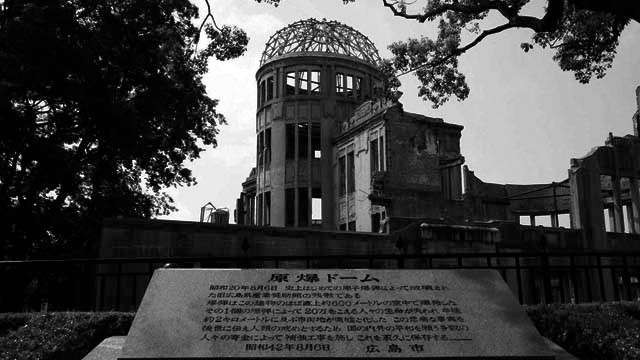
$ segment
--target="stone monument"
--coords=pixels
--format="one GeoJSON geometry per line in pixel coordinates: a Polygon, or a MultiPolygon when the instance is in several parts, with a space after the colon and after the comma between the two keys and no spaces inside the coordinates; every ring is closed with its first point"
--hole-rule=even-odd
{"type": "Polygon", "coordinates": [[[352,270],[342,269],[320,270],[263,269],[247,270],[181,269],[159,269],[154,273],[127,337],[119,359],[320,358],[409,358],[444,359],[555,359],[549,346],[533,326],[507,286],[495,270],[352,270]]]}

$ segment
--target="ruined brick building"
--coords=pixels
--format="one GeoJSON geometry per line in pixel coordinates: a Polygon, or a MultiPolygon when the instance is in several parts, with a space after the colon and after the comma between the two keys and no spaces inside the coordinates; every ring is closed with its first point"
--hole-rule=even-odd
{"type": "Polygon", "coordinates": [[[238,256],[371,254],[494,251],[625,249],[640,249],[640,198],[638,189],[640,176],[640,111],[634,115],[634,134],[621,137],[610,135],[603,146],[596,147],[583,158],[570,160],[567,178],[547,183],[516,185],[484,182],[466,167],[459,147],[463,127],[440,119],[404,111],[401,103],[388,102],[380,97],[384,80],[376,65],[379,58],[376,48],[364,35],[345,25],[332,21],[308,19],[294,23],[274,34],[267,44],[256,75],[258,99],[256,115],[256,166],[251,169],[236,205],[235,217],[237,226],[161,220],[111,219],[104,223],[99,252],[100,257],[153,256],[238,256]]]}
{"type": "MultiPolygon", "coordinates": [[[[604,145],[593,148],[584,158],[570,160],[567,178],[547,183],[516,185],[484,182],[466,167],[460,148],[462,127],[440,119],[404,111],[402,105],[381,99],[384,78],[375,65],[380,58],[372,42],[355,30],[338,22],[309,20],[295,22],[270,37],[256,74],[258,98],[256,117],[256,166],[251,169],[236,205],[236,225],[190,221],[134,219],[109,219],[104,222],[98,253],[100,258],[198,258],[193,267],[336,268],[432,268],[445,255],[462,267],[464,255],[469,266],[501,264],[504,278],[524,304],[556,299],[592,299],[591,290],[603,300],[620,293],[624,282],[628,300],[640,296],[640,258],[623,260],[618,266],[634,264],[635,270],[620,278],[612,259],[591,258],[592,250],[640,250],[640,87],[637,93],[639,111],[634,115],[634,135],[609,136],[604,145]],[[565,266],[564,271],[549,272],[550,258],[534,254],[566,253],[560,260],[565,266]],[[596,270],[576,269],[575,264],[607,265],[596,270]]],[[[146,284],[133,280],[134,292],[120,293],[120,274],[123,270],[139,272],[141,263],[101,265],[102,279],[96,297],[101,307],[127,309],[120,304],[136,304],[146,284]]]]}
{"type": "Polygon", "coordinates": [[[404,112],[400,103],[392,104],[382,99],[383,76],[375,66],[380,60],[377,50],[366,37],[352,28],[334,21],[319,21],[310,19],[296,22],[274,34],[266,45],[256,77],[258,86],[258,104],[256,118],[257,142],[257,164],[244,184],[236,214],[238,223],[275,226],[316,227],[331,230],[378,232],[381,225],[396,217],[440,217],[441,213],[461,199],[461,165],[463,161],[459,148],[461,126],[446,123],[442,120],[404,112]]]}
{"type": "Polygon", "coordinates": [[[640,175],[640,148],[636,113],[635,136],[615,137],[610,135],[604,146],[598,147],[582,159],[572,159],[567,179],[545,184],[510,185],[483,182],[466,167],[460,149],[461,126],[419,114],[405,112],[400,103],[392,103],[379,97],[383,84],[383,75],[377,70],[378,52],[369,39],[354,29],[338,22],[309,19],[294,23],[276,32],[267,43],[256,75],[258,96],[256,119],[257,145],[257,163],[244,183],[241,195],[237,202],[236,219],[238,224],[349,231],[390,233],[414,223],[461,225],[470,228],[499,223],[536,225],[536,219],[548,218],[552,228],[583,229],[569,236],[574,247],[612,248],[611,239],[621,237],[610,233],[640,233],[640,217],[637,179],[640,175]]]}

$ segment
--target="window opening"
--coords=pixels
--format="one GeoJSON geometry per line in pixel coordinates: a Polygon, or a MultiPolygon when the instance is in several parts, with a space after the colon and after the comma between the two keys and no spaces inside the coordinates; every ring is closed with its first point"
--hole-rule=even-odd
{"type": "Polygon", "coordinates": [[[358,98],[362,97],[362,78],[360,77],[355,77],[354,80],[355,78],[354,84],[355,94],[358,98]]]}
{"type": "Polygon", "coordinates": [[[264,197],[265,205],[265,223],[266,225],[270,225],[270,192],[265,192],[265,199],[264,197]]]}
{"type": "Polygon", "coordinates": [[[311,75],[310,86],[311,84],[310,90],[312,95],[319,95],[321,91],[320,84],[320,71],[311,71],[311,75]]]}
{"type": "Polygon", "coordinates": [[[265,131],[265,152],[264,156],[265,162],[265,167],[269,167],[270,166],[271,158],[271,128],[267,128],[265,131]]]}
{"type": "Polygon", "coordinates": [[[298,80],[298,94],[308,94],[309,84],[308,76],[308,72],[305,70],[303,71],[299,71],[297,72],[298,80]]]}
{"type": "Polygon", "coordinates": [[[314,225],[321,224],[322,220],[322,199],[320,198],[312,198],[312,225],[314,225]]]}
{"type": "Polygon", "coordinates": [[[261,166],[263,165],[264,142],[264,132],[261,131],[258,135],[257,144],[257,151],[258,165],[261,166]]]}
{"type": "Polygon", "coordinates": [[[374,139],[370,141],[370,162],[371,172],[372,174],[379,170],[378,163],[378,139],[374,138],[374,139]]]}
{"type": "Polygon", "coordinates": [[[380,229],[380,214],[378,213],[373,213],[375,214],[371,214],[371,232],[377,233],[380,229]]]}
{"type": "Polygon", "coordinates": [[[269,77],[267,80],[266,86],[267,88],[267,100],[272,100],[274,96],[274,79],[273,77],[269,77]]]}
{"type": "Polygon", "coordinates": [[[313,154],[313,157],[317,159],[321,158],[321,124],[319,123],[312,123],[311,126],[311,142],[313,154]]]}
{"type": "Polygon", "coordinates": [[[296,128],[295,124],[286,124],[285,135],[286,149],[286,153],[285,155],[286,159],[294,159],[295,157],[295,134],[296,128]]]}
{"type": "Polygon", "coordinates": [[[285,95],[289,96],[290,95],[294,95],[295,93],[295,87],[296,81],[295,72],[288,72],[286,75],[285,95]]]}
{"type": "Polygon", "coordinates": [[[375,171],[385,171],[385,161],[384,136],[382,135],[382,131],[378,132],[376,131],[371,133],[370,150],[370,165],[372,176],[375,171]]]}
{"type": "Polygon", "coordinates": [[[536,226],[551,227],[551,217],[548,215],[540,215],[535,217],[535,222],[536,226]]]}
{"type": "Polygon", "coordinates": [[[353,76],[349,75],[347,76],[346,77],[346,95],[349,97],[353,97],[354,93],[354,91],[353,93],[354,87],[353,80],[354,80],[353,76]]]}
{"type": "Polygon", "coordinates": [[[355,170],[354,157],[354,153],[355,152],[351,151],[347,154],[347,165],[348,169],[347,174],[348,178],[347,181],[347,192],[350,194],[354,192],[355,192],[355,170]]]}
{"type": "Polygon", "coordinates": [[[256,211],[257,215],[257,222],[259,225],[263,225],[263,195],[262,193],[257,195],[257,207],[256,211]]]}
{"type": "Polygon", "coordinates": [[[307,159],[308,155],[309,126],[305,123],[297,124],[298,128],[298,155],[300,159],[307,159]]]}
{"type": "Polygon", "coordinates": [[[346,92],[345,85],[345,75],[341,73],[337,73],[336,76],[336,94],[340,96],[346,95],[345,94],[345,90],[346,92]]]}
{"type": "Polygon", "coordinates": [[[622,208],[622,219],[624,226],[624,233],[630,233],[630,228],[629,219],[630,219],[629,215],[628,206],[623,205],[622,208]]]}
{"type": "Polygon", "coordinates": [[[264,103],[265,99],[265,82],[264,80],[260,82],[259,90],[259,94],[258,101],[259,105],[261,105],[264,103]]]}
{"type": "Polygon", "coordinates": [[[295,188],[289,188],[285,190],[285,226],[293,226],[295,217],[295,188]]]}
{"type": "Polygon", "coordinates": [[[384,136],[381,135],[379,139],[379,160],[380,164],[379,169],[380,171],[384,171],[386,170],[385,165],[385,147],[384,136]]]}
{"type": "Polygon", "coordinates": [[[356,222],[355,220],[348,223],[348,231],[354,231],[355,233],[356,229],[356,222]]]}
{"type": "Polygon", "coordinates": [[[608,208],[604,208],[603,213],[604,217],[605,231],[608,232],[612,232],[614,231],[611,223],[613,209],[608,208]]]}
{"type": "Polygon", "coordinates": [[[345,156],[341,156],[338,161],[339,163],[339,196],[344,196],[346,192],[345,193],[346,187],[346,160],[345,156]]]}
{"type": "Polygon", "coordinates": [[[308,187],[299,187],[298,190],[298,226],[305,227],[309,226],[308,211],[309,213],[309,206],[308,187]]]}
{"type": "Polygon", "coordinates": [[[321,188],[312,188],[312,225],[316,225],[321,224],[322,216],[322,205],[321,192],[321,188]]]}

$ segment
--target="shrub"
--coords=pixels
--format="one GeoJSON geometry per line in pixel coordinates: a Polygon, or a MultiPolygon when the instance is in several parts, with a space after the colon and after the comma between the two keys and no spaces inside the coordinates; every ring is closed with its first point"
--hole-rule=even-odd
{"type": "MultiPolygon", "coordinates": [[[[617,303],[570,305],[546,305],[530,306],[526,308],[527,313],[542,335],[552,340],[582,360],[606,359],[611,360],[625,360],[640,359],[640,302],[621,302],[617,303]]],[[[106,312],[108,313],[42,313],[20,314],[0,314],[0,359],[15,360],[36,359],[40,360],[81,359],[106,337],[126,334],[131,324],[134,314],[128,313],[106,312]]]]}
{"type": "Polygon", "coordinates": [[[10,332],[24,325],[29,319],[30,315],[26,313],[0,313],[0,337],[6,336],[10,332]]]}
{"type": "Polygon", "coordinates": [[[7,321],[11,326],[0,325],[8,329],[16,324],[22,315],[26,321],[0,339],[0,359],[15,360],[39,360],[80,359],[107,337],[117,335],[126,335],[135,314],[127,313],[107,312],[109,313],[42,313],[3,315],[2,319],[13,319],[7,321]]]}
{"type": "Polygon", "coordinates": [[[640,302],[621,302],[617,303],[571,305],[541,305],[528,307],[527,311],[529,316],[542,335],[552,340],[574,355],[583,360],[601,359],[614,360],[625,360],[640,359],[640,302]]]}

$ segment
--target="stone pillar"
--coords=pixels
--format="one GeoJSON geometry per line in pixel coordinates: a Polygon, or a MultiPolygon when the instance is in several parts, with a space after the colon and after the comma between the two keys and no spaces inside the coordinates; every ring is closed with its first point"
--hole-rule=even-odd
{"type": "MultiPolygon", "coordinates": [[[[571,214],[572,228],[581,230],[581,242],[580,246],[584,249],[595,250],[607,248],[606,233],[604,223],[603,206],[601,194],[600,171],[598,161],[591,156],[580,161],[572,158],[569,173],[569,178],[571,201],[571,214]]],[[[600,294],[608,290],[600,288],[598,270],[586,270],[584,278],[580,276],[579,281],[583,285],[578,287],[584,291],[577,295],[584,300],[590,295],[598,300],[600,294]],[[590,288],[590,294],[585,290],[590,288]]],[[[597,265],[593,259],[587,258],[584,263],[580,262],[576,265],[597,265]]],[[[610,278],[610,271],[606,268],[602,273],[610,278]]]]}
{"type": "Polygon", "coordinates": [[[286,126],[284,120],[281,118],[276,121],[273,121],[271,127],[271,156],[270,177],[270,197],[271,201],[270,218],[270,222],[271,226],[276,226],[280,227],[285,226],[285,203],[284,199],[285,189],[285,175],[286,161],[285,157],[286,147],[286,141],[282,141],[285,137],[286,126]]]}
{"type": "MultiPolygon", "coordinates": [[[[336,206],[334,190],[334,178],[333,159],[334,157],[332,140],[334,135],[335,122],[333,118],[335,111],[322,119],[321,134],[321,144],[322,152],[321,165],[322,183],[321,187],[322,195],[322,228],[326,230],[336,230],[334,210],[336,206]]],[[[330,107],[331,106],[335,107],[335,101],[324,106],[330,107]]]]}
{"type": "Polygon", "coordinates": [[[577,160],[572,160],[572,166],[569,172],[571,203],[571,214],[572,228],[581,229],[582,243],[582,247],[588,249],[602,249],[606,248],[606,234],[604,224],[602,199],[601,199],[600,176],[599,168],[596,159],[588,158],[583,160],[580,165],[577,160]]]}
{"type": "Polygon", "coordinates": [[[559,226],[559,222],[558,213],[553,213],[550,215],[551,219],[551,227],[556,228],[560,227],[559,226]]]}
{"type": "MultiPolygon", "coordinates": [[[[611,227],[611,230],[615,232],[624,233],[624,224],[622,204],[621,194],[620,187],[620,178],[616,176],[612,176],[613,202],[613,214],[614,226],[611,227]]],[[[611,217],[611,211],[610,214],[611,217]]]]}
{"type": "Polygon", "coordinates": [[[535,220],[535,216],[533,215],[528,216],[530,217],[530,224],[531,226],[535,226],[536,225],[535,220]]]}

